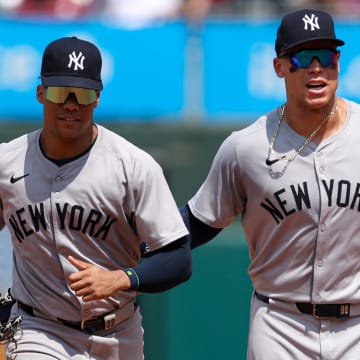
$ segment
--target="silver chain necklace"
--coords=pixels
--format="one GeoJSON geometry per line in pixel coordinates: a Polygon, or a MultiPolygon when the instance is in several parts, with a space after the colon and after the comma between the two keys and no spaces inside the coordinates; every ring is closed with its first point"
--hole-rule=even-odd
{"type": "Polygon", "coordinates": [[[286,104],[283,104],[280,109],[280,114],[278,122],[274,131],[274,133],[269,145],[268,155],[266,161],[268,167],[269,173],[272,178],[278,178],[282,176],[285,172],[290,163],[305,149],[313,138],[319,131],[323,125],[327,122],[329,118],[337,113],[338,109],[338,105],[336,102],[334,110],[325,115],[321,122],[305,141],[302,145],[301,145],[288,157],[287,155],[283,155],[272,160],[270,158],[273,152],[273,147],[279,131],[281,123],[284,117],[285,108],[286,104]],[[273,171],[272,165],[279,161],[286,161],[286,162],[281,171],[273,171]]]}

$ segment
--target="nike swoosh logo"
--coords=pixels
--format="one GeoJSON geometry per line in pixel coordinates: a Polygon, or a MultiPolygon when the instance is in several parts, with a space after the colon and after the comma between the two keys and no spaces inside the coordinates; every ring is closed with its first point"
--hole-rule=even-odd
{"type": "Polygon", "coordinates": [[[29,173],[26,174],[18,177],[14,177],[14,175],[12,175],[10,179],[10,183],[14,184],[15,183],[20,180],[30,175],[29,173]]]}
{"type": "Polygon", "coordinates": [[[285,158],[285,154],[284,156],[282,156],[279,158],[278,158],[271,160],[269,158],[265,159],[267,160],[265,161],[267,166],[270,166],[279,161],[285,158]]]}
{"type": "Polygon", "coordinates": [[[269,166],[270,166],[279,161],[281,159],[277,159],[271,160],[267,158],[266,161],[266,165],[269,166]]]}

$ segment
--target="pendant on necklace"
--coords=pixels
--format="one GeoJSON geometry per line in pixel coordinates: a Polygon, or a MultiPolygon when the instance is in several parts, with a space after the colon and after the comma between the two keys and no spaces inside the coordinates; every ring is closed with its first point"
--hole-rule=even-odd
{"type": "Polygon", "coordinates": [[[336,102],[334,109],[324,116],[322,120],[319,124],[313,131],[306,139],[304,143],[294,150],[293,154],[290,156],[283,155],[271,160],[270,158],[273,152],[274,146],[280,127],[281,123],[284,119],[285,109],[286,104],[283,104],[280,109],[280,114],[279,119],[277,123],[271,140],[270,141],[267,158],[266,158],[265,162],[268,168],[269,173],[272,178],[280,178],[285,172],[290,163],[308,146],[311,141],[320,130],[324,124],[328,121],[330,117],[334,116],[338,110],[338,105],[336,102]],[[281,171],[275,171],[271,168],[274,164],[281,160],[285,160],[286,162],[281,171]]]}

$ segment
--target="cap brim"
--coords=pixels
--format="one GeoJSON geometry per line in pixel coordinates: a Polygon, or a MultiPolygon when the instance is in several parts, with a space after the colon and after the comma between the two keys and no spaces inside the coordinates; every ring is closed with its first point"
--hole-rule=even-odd
{"type": "Polygon", "coordinates": [[[54,86],[75,87],[84,88],[98,90],[103,90],[103,85],[101,80],[96,80],[85,78],[70,76],[41,76],[42,84],[45,86],[54,86]]]}
{"type": "Polygon", "coordinates": [[[343,40],[325,37],[318,37],[316,38],[312,38],[304,40],[303,40],[293,43],[290,45],[286,47],[281,49],[279,53],[282,53],[287,51],[293,48],[302,44],[309,43],[316,41],[323,40],[328,40],[332,42],[337,46],[342,46],[346,43],[343,40]]]}

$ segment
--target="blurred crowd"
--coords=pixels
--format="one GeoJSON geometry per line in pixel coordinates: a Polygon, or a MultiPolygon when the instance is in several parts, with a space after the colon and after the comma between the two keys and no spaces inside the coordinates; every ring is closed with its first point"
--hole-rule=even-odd
{"type": "Polygon", "coordinates": [[[162,20],[183,17],[191,21],[200,21],[210,15],[259,17],[263,17],[281,14],[302,7],[323,9],[330,12],[335,16],[354,17],[360,17],[360,0],[272,0],[0,0],[0,15],[8,17],[24,17],[28,16],[49,17],[69,20],[87,17],[111,19],[120,23],[131,23],[140,25],[156,20],[162,20]]]}

